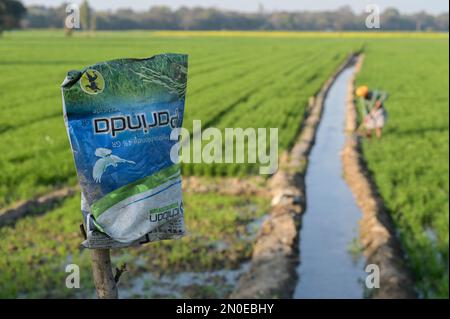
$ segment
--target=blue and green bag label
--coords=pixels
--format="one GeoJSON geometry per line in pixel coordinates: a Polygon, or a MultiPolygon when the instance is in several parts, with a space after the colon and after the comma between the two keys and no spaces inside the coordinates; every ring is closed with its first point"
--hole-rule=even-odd
{"type": "Polygon", "coordinates": [[[183,120],[187,80],[187,55],[177,54],[164,54],[145,59],[119,59],[90,66],[81,71],[70,71],[62,85],[64,118],[73,154],[82,196],[81,208],[88,237],[82,244],[89,248],[109,248],[130,246],[158,240],[178,238],[184,234],[184,213],[182,197],[180,167],[171,161],[170,152],[176,141],[170,139],[170,135],[173,130],[181,127],[183,120]]]}

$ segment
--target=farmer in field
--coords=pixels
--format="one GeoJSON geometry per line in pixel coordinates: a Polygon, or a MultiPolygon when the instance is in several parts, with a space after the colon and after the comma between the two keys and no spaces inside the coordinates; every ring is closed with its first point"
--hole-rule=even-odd
{"type": "Polygon", "coordinates": [[[374,132],[379,139],[382,135],[382,130],[387,120],[387,112],[384,106],[384,101],[387,99],[388,95],[386,92],[378,91],[372,91],[366,86],[359,86],[356,91],[356,95],[360,98],[362,106],[361,109],[361,114],[362,122],[361,126],[364,126],[366,130],[366,137],[371,138],[374,132]]]}

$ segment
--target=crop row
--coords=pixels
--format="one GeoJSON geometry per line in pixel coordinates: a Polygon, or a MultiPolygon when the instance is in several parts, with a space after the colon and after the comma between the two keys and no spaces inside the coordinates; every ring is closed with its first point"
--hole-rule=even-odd
{"type": "MultiPolygon", "coordinates": [[[[64,201],[60,206],[41,216],[28,216],[14,225],[0,228],[0,298],[71,298],[80,297],[89,298],[94,297],[89,254],[86,249],[82,250],[78,247],[82,239],[77,226],[81,221],[79,210],[80,197],[78,195],[64,201]],[[80,289],[67,289],[65,285],[66,269],[67,264],[77,264],[80,268],[80,289]]],[[[118,265],[126,261],[129,271],[121,280],[121,290],[130,285],[133,278],[144,272],[152,272],[156,274],[173,273],[184,271],[209,271],[226,268],[235,268],[245,259],[249,259],[255,232],[250,227],[252,222],[259,219],[268,211],[268,201],[260,198],[233,196],[220,196],[216,194],[185,194],[186,219],[189,235],[179,240],[154,243],[133,249],[113,251],[113,262],[118,265]]]]}
{"type": "Polygon", "coordinates": [[[358,84],[367,83],[370,87],[387,90],[391,96],[386,104],[389,115],[383,139],[378,141],[366,141],[363,146],[364,155],[380,192],[396,224],[418,282],[418,288],[423,296],[448,298],[449,222],[449,131],[448,85],[449,59],[448,39],[422,40],[416,39],[382,43],[373,41],[369,43],[362,72],[358,78],[358,84]]]}
{"type": "MultiPolygon", "coordinates": [[[[144,57],[163,52],[184,52],[190,55],[189,77],[185,124],[188,129],[192,129],[192,120],[201,119],[205,125],[214,125],[222,128],[231,124],[241,127],[262,127],[269,125],[280,128],[281,144],[284,149],[294,139],[308,97],[314,93],[345,54],[351,51],[358,41],[342,42],[334,39],[326,44],[314,39],[282,39],[172,38],[157,37],[145,34],[136,35],[127,40],[127,46],[123,45],[123,35],[65,38],[57,36],[52,37],[50,33],[28,32],[30,33],[7,34],[0,44],[1,75],[0,80],[0,134],[2,141],[0,145],[0,207],[6,206],[17,200],[30,198],[63,186],[76,183],[75,171],[61,113],[61,98],[59,85],[68,70],[81,68],[93,63],[120,57],[144,57]],[[326,54],[318,54],[324,50],[326,54]]],[[[245,166],[232,169],[229,174],[243,173],[253,169],[245,166]]],[[[186,168],[187,173],[210,174],[203,169],[186,168]]]]}

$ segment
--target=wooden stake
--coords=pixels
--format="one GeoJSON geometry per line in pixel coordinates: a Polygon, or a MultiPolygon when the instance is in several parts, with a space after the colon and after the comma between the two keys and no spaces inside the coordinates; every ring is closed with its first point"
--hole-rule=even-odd
{"type": "Polygon", "coordinates": [[[110,249],[92,249],[91,254],[93,273],[94,281],[98,298],[101,299],[118,299],[118,291],[116,282],[113,273],[111,265],[110,254],[110,249]]]}

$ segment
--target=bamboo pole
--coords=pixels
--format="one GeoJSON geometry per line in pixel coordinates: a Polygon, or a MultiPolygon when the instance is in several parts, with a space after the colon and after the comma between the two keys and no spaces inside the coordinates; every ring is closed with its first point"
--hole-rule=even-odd
{"type": "Polygon", "coordinates": [[[111,264],[110,253],[110,249],[92,249],[91,254],[93,273],[94,281],[98,298],[101,299],[118,299],[118,291],[115,277],[112,270],[111,264]]]}

